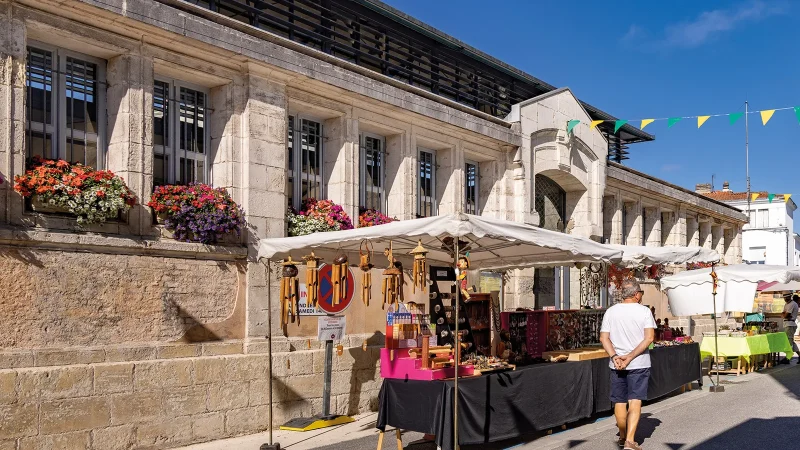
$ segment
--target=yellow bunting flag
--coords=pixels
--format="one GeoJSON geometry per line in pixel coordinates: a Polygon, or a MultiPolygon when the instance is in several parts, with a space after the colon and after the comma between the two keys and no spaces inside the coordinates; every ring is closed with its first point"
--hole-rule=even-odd
{"type": "Polygon", "coordinates": [[[774,109],[770,110],[765,110],[760,112],[762,120],[762,125],[766,125],[773,115],[775,111],[774,109]]]}
{"type": "Polygon", "coordinates": [[[699,128],[711,117],[708,115],[704,115],[706,116],[698,116],[697,118],[698,128],[699,128]]]}
{"type": "Polygon", "coordinates": [[[784,200],[787,204],[792,194],[784,194],[784,200]]]}
{"type": "Polygon", "coordinates": [[[590,124],[590,129],[594,129],[595,127],[603,122],[603,120],[592,120],[590,124]]]}
{"type": "Polygon", "coordinates": [[[752,194],[751,195],[751,201],[755,201],[759,196],[759,194],[758,193],[754,193],[752,194]]]}
{"type": "Polygon", "coordinates": [[[644,129],[646,126],[655,121],[655,119],[642,119],[640,129],[644,129]]]}

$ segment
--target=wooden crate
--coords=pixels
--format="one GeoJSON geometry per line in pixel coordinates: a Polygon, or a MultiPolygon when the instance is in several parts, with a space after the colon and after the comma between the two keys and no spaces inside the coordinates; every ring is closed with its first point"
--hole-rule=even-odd
{"type": "Polygon", "coordinates": [[[608,354],[603,349],[591,348],[582,348],[580,349],[558,351],[543,352],[543,358],[547,359],[550,358],[554,358],[565,354],[568,358],[568,361],[581,361],[604,358],[608,357],[608,354]]]}

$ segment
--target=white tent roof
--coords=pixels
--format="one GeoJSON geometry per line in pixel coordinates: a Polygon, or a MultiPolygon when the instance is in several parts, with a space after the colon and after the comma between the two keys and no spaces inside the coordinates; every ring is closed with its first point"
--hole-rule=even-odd
{"type": "Polygon", "coordinates": [[[628,267],[648,266],[660,264],[677,264],[706,262],[711,263],[720,261],[720,256],[716,251],[700,247],[676,247],[672,246],[662,247],[630,246],[626,245],[607,244],[606,246],[623,251],[623,259],[621,265],[628,267]]]}
{"type": "Polygon", "coordinates": [[[779,283],[771,285],[766,288],[761,291],[763,292],[772,292],[791,291],[795,291],[800,290],[800,281],[791,281],[787,283],[779,283]]]}
{"type": "Polygon", "coordinates": [[[452,264],[451,246],[446,243],[448,237],[459,237],[461,254],[468,252],[472,269],[497,269],[514,267],[557,266],[578,262],[620,262],[623,252],[588,239],[551,231],[521,223],[472,215],[457,213],[427,218],[399,221],[377,226],[348,230],[316,233],[306,236],[261,239],[258,255],[259,259],[281,259],[291,254],[295,260],[313,250],[319,256],[328,257],[334,254],[345,253],[351,263],[357,263],[359,247],[363,240],[368,240],[376,246],[372,261],[379,267],[384,258],[380,254],[389,241],[393,242],[394,256],[401,261],[413,258],[408,253],[420,240],[429,252],[426,257],[433,262],[452,264]]]}
{"type": "MultiPolygon", "coordinates": [[[[717,267],[718,285],[716,304],[716,312],[753,312],[755,293],[759,281],[770,282],[787,283],[791,281],[800,281],[800,268],[782,266],[752,265],[741,264],[717,267]]],[[[711,268],[687,271],[661,279],[661,287],[667,294],[672,315],[683,316],[714,313],[712,287],[711,268]]]]}

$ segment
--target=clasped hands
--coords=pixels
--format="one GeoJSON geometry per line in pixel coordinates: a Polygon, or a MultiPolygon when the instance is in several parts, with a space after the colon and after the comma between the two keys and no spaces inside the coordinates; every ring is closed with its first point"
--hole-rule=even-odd
{"type": "Polygon", "coordinates": [[[615,366],[616,370],[625,370],[629,364],[633,359],[631,355],[627,355],[621,356],[618,355],[613,358],[613,362],[615,366]]]}

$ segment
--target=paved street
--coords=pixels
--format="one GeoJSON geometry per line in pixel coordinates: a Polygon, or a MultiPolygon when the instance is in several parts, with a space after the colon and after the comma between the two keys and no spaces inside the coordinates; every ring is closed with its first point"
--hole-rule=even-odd
{"type": "MultiPolygon", "coordinates": [[[[800,370],[795,361],[790,365],[738,377],[726,377],[726,393],[709,393],[707,377],[705,389],[672,396],[645,406],[638,438],[645,449],[693,450],[745,448],[761,446],[782,449],[796,448],[800,442],[800,370]]],[[[616,430],[613,418],[604,415],[581,424],[573,424],[566,430],[549,435],[541,434],[529,436],[525,442],[504,442],[494,446],[468,446],[464,450],[516,448],[514,449],[544,449],[613,450],[618,448],[615,443],[616,430]]],[[[374,430],[375,414],[361,415],[356,423],[341,427],[308,433],[276,433],[277,439],[286,448],[293,450],[322,449],[375,450],[377,443],[377,434],[374,430]]],[[[240,438],[186,447],[186,450],[256,450],[265,440],[265,433],[240,438]]],[[[422,436],[417,433],[404,433],[403,441],[407,450],[435,450],[434,444],[417,442],[422,436]]],[[[393,450],[395,446],[393,435],[387,433],[383,448],[393,450]]]]}

